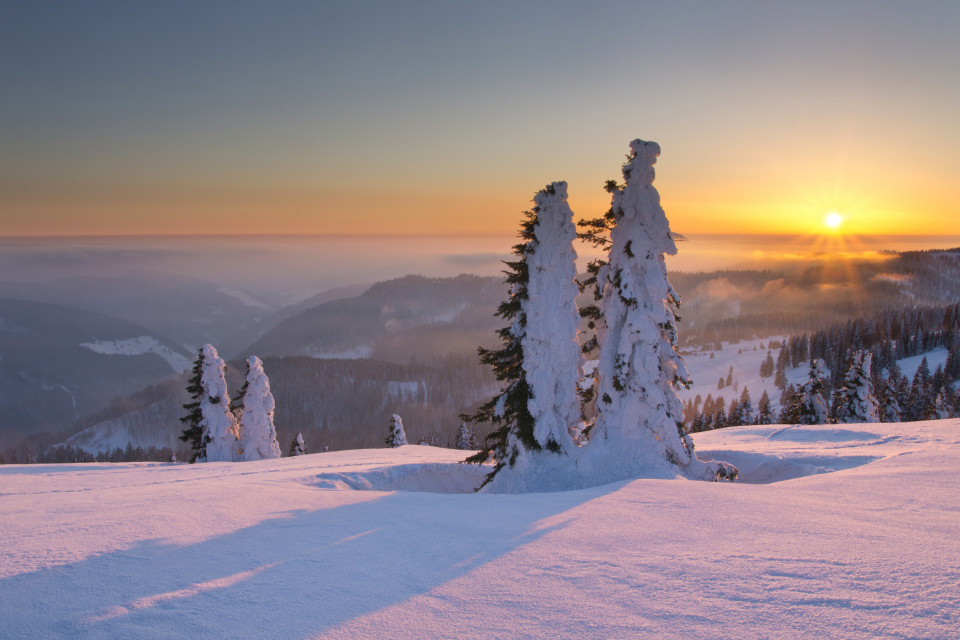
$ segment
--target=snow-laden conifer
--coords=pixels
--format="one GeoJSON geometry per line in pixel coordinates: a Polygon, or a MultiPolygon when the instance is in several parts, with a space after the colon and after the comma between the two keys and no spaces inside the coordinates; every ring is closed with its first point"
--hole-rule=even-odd
{"type": "Polygon", "coordinates": [[[389,447],[394,448],[406,445],[408,444],[401,417],[397,414],[393,414],[390,423],[388,435],[384,443],[389,447]]]}
{"type": "Polygon", "coordinates": [[[298,433],[296,437],[291,443],[289,454],[291,456],[299,456],[306,455],[308,451],[303,438],[302,433],[298,433]]]}
{"type": "Polygon", "coordinates": [[[748,388],[744,387],[739,400],[732,404],[728,416],[728,426],[740,426],[753,424],[755,420],[755,414],[748,388]]]}
{"type": "Polygon", "coordinates": [[[206,438],[206,452],[208,461],[238,461],[240,457],[239,452],[238,424],[234,415],[230,410],[230,401],[224,376],[225,364],[213,346],[207,343],[203,348],[202,386],[204,391],[200,406],[203,417],[202,423],[206,438]]]}
{"type": "Polygon", "coordinates": [[[458,430],[455,443],[456,448],[460,450],[472,450],[474,447],[474,438],[472,430],[468,427],[466,423],[462,421],[458,430]]]}
{"type": "Polygon", "coordinates": [[[818,358],[811,361],[807,382],[803,386],[799,404],[799,413],[797,422],[801,424],[814,425],[827,424],[829,417],[829,410],[825,395],[825,381],[828,375],[823,359],[818,358]]]}
{"type": "MultiPolygon", "coordinates": [[[[582,353],[576,339],[580,318],[577,308],[576,255],[572,247],[576,234],[567,200],[566,182],[553,182],[535,195],[533,209],[525,213],[520,232],[522,242],[514,246],[515,261],[507,262],[506,282],[511,285],[508,299],[500,305],[496,314],[512,323],[498,332],[504,344],[500,350],[480,349],[481,361],[492,366],[495,375],[503,385],[502,391],[467,419],[474,422],[492,423],[499,428],[487,437],[481,450],[466,461],[481,463],[492,457],[496,464],[485,485],[506,466],[514,466],[526,453],[544,451],[569,455],[576,449],[571,433],[578,428],[581,418],[578,383],[582,373],[582,353]]],[[[541,459],[524,459],[511,491],[525,482],[520,476],[529,477],[538,473],[541,459]]]]}
{"type": "Polygon", "coordinates": [[[598,324],[599,360],[595,397],[596,419],[590,436],[591,446],[603,448],[607,463],[616,467],[651,471],[666,462],[679,467],[692,477],[705,479],[734,478],[737,470],[727,464],[700,462],[693,453],[693,443],[683,429],[683,409],[676,386],[690,384],[687,371],[677,351],[676,312],[680,299],[667,279],[664,254],[674,255],[677,251],[657,190],[652,185],[655,174],[653,166],[661,150],[656,143],[634,140],[631,144],[631,153],[623,169],[624,185],[611,187],[613,218],[608,262],[598,271],[598,282],[603,291],[599,309],[603,321],[598,324]]]}
{"type": "Polygon", "coordinates": [[[193,365],[191,377],[189,378],[186,390],[192,400],[181,406],[189,412],[179,420],[185,427],[179,439],[190,444],[191,449],[190,463],[206,461],[206,446],[208,437],[204,430],[202,404],[205,393],[202,382],[204,367],[204,350],[201,348],[193,365]]]}
{"type": "Polygon", "coordinates": [[[857,350],[851,357],[850,363],[844,376],[843,384],[838,393],[836,406],[834,412],[837,423],[871,423],[880,421],[880,407],[874,393],[871,371],[873,353],[857,350]]]}
{"type": "Polygon", "coordinates": [[[241,399],[242,411],[240,421],[240,442],[243,460],[275,459],[282,457],[277,439],[274,421],[275,401],[270,389],[269,380],[263,369],[263,362],[256,356],[250,356],[247,360],[247,372],[241,399]]]}
{"type": "Polygon", "coordinates": [[[932,415],[933,419],[946,419],[952,417],[953,411],[952,403],[950,401],[946,387],[936,394],[932,415]]]}
{"type": "Polygon", "coordinates": [[[533,435],[540,447],[571,454],[575,447],[571,434],[576,431],[581,420],[580,401],[577,385],[583,370],[583,356],[576,337],[581,318],[575,302],[578,295],[576,260],[577,256],[572,244],[578,235],[572,219],[573,214],[567,202],[567,182],[554,182],[535,194],[533,236],[526,245],[524,255],[528,269],[527,297],[524,307],[526,325],[522,339],[523,358],[522,363],[530,390],[529,409],[534,422],[533,435]]]}
{"type": "Polygon", "coordinates": [[[756,424],[763,425],[773,424],[775,420],[772,409],[771,403],[768,392],[764,390],[758,402],[756,424]]]}

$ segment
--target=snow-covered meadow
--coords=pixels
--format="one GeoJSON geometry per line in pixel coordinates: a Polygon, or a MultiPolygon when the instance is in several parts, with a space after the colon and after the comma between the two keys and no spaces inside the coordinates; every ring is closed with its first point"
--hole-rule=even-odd
{"type": "Polygon", "coordinates": [[[578,491],[517,495],[474,495],[481,468],[456,464],[464,452],[418,446],[338,452],[242,463],[0,466],[0,636],[7,638],[643,638],[953,638],[960,623],[960,419],[914,423],[732,428],[695,435],[699,456],[735,462],[743,474],[736,484],[642,478],[578,491]]]}

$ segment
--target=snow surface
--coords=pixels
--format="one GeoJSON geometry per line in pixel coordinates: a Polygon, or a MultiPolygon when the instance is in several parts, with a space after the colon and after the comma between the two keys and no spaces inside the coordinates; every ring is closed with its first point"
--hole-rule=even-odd
{"type": "Polygon", "coordinates": [[[12,638],[679,638],[956,638],[960,618],[960,419],[912,423],[732,428],[694,435],[700,456],[735,461],[746,479],[765,484],[643,479],[570,492],[518,495],[428,493],[457,485],[466,492],[479,477],[477,466],[455,464],[465,452],[418,446],[328,453],[254,462],[181,465],[151,463],[1,466],[0,480],[0,636],[12,638]]]}
{"type": "Polygon", "coordinates": [[[97,340],[92,343],[81,343],[80,346],[100,354],[111,355],[125,355],[132,356],[150,353],[156,354],[165,360],[175,372],[180,373],[188,370],[192,364],[188,358],[181,354],[175,352],[160,343],[156,338],[149,336],[141,336],[134,338],[110,341],[97,340]]]}

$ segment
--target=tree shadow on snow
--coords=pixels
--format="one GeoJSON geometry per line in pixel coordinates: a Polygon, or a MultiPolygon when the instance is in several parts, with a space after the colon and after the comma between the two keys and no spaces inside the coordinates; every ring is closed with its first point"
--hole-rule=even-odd
{"type": "Polygon", "coordinates": [[[623,482],[587,490],[531,496],[491,495],[449,495],[397,492],[366,502],[319,510],[301,510],[195,544],[180,547],[147,540],[129,549],[90,557],[76,563],[0,579],[0,628],[17,638],[215,637],[220,638],[293,638],[318,634],[356,618],[425,593],[564,526],[564,521],[539,522],[618,489],[623,482]]]}

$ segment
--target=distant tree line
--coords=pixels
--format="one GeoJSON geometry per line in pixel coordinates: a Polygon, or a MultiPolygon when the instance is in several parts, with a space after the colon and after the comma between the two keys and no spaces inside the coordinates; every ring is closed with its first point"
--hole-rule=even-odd
{"type": "Polygon", "coordinates": [[[83,449],[67,445],[58,445],[41,452],[31,459],[22,461],[41,464],[57,463],[124,462],[140,462],[145,461],[174,462],[180,459],[171,447],[163,447],[159,448],[152,446],[146,449],[139,447],[134,447],[129,441],[125,448],[117,447],[110,451],[99,451],[93,454],[83,449]]]}
{"type": "MultiPolygon", "coordinates": [[[[688,430],[694,432],[747,424],[795,423],[820,424],[830,422],[865,421],[899,422],[960,416],[960,395],[954,385],[960,378],[960,304],[944,307],[925,307],[883,312],[871,318],[850,320],[813,333],[794,336],[785,341],[774,366],[771,352],[761,364],[761,379],[773,375],[776,386],[780,389],[779,412],[773,413],[769,395],[765,391],[754,409],[748,388],[727,407],[722,397],[695,398],[685,404],[685,420],[688,430]],[[898,360],[927,353],[936,349],[946,349],[947,356],[944,364],[932,371],[925,356],[912,378],[907,378],[896,364],[898,360]],[[808,381],[798,386],[787,384],[785,369],[809,366],[808,381]],[[856,403],[870,399],[876,402],[875,413],[856,403]]],[[[732,382],[732,371],[727,380],[721,379],[718,385],[721,389],[732,382]]]]}

